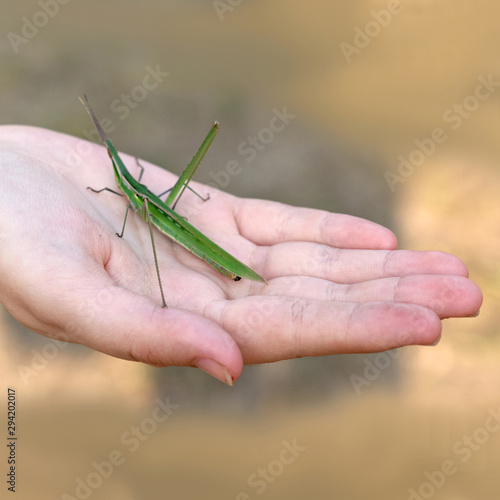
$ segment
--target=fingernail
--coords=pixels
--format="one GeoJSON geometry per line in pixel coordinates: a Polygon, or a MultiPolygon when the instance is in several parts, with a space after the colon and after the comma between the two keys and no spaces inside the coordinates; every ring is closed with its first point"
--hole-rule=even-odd
{"type": "Polygon", "coordinates": [[[473,318],[478,317],[480,313],[480,310],[479,310],[474,314],[466,317],[473,318]]]}
{"type": "Polygon", "coordinates": [[[195,366],[224,383],[230,386],[233,386],[233,380],[226,368],[221,364],[214,360],[209,358],[199,358],[193,362],[194,366],[195,366]]]}

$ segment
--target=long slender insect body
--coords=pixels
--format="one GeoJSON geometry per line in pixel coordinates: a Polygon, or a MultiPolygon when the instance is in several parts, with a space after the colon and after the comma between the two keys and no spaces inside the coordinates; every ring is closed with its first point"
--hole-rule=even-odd
{"type": "MultiPolygon", "coordinates": [[[[134,179],[125,168],[126,175],[119,175],[121,171],[113,159],[117,184],[127,197],[135,210],[147,221],[147,217],[143,216],[143,206],[145,197],[149,201],[148,206],[153,224],[161,231],[192,253],[204,260],[220,273],[233,280],[237,281],[243,277],[256,281],[264,281],[258,274],[237,260],[181,217],[145,186],[134,179]],[[223,265],[228,261],[233,265],[233,269],[229,269],[223,265]],[[245,276],[239,276],[240,271],[245,276]]],[[[116,151],[112,144],[106,139],[106,144],[113,155],[116,151]]]]}
{"type": "MultiPolygon", "coordinates": [[[[173,209],[186,188],[205,153],[216,135],[218,128],[217,121],[213,126],[197,152],[170,192],[166,202],[162,200],[132,176],[119,156],[92,110],[85,95],[82,102],[86,108],[100,136],[106,147],[112,162],[116,184],[129,201],[127,212],[132,207],[149,224],[158,279],[163,303],[166,307],[164,297],[151,224],[155,225],[159,230],[195,255],[202,259],[223,275],[237,281],[242,278],[265,283],[264,279],[254,271],[217,245],[176,213],[173,209]]],[[[126,215],[121,235],[123,235],[126,219],[126,215]]]]}

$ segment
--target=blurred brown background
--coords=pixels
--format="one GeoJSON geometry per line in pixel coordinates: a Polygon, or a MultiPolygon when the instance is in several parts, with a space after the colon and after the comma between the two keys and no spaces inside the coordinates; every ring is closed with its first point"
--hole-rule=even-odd
{"type": "MultiPolygon", "coordinates": [[[[210,183],[231,159],[241,160],[247,167],[224,188],[232,193],[353,214],[385,224],[397,233],[401,248],[445,250],[461,257],[486,295],[479,318],[445,321],[442,341],[434,348],[408,348],[388,354],[336,356],[249,367],[232,390],[192,369],[155,369],[107,357],[78,346],[63,347],[24,329],[1,309],[0,366],[4,402],[8,386],[18,389],[19,469],[17,499],[252,499],[257,498],[490,500],[500,498],[500,380],[498,328],[500,227],[499,116],[500,88],[500,4],[492,0],[338,0],[258,2],[254,0],[187,1],[3,0],[0,21],[0,122],[31,124],[83,137],[92,127],[76,96],[87,92],[99,116],[112,119],[116,147],[180,173],[215,118],[223,127],[196,179],[210,183]],[[273,108],[297,115],[251,162],[239,146],[269,124],[273,108]],[[141,87],[148,72],[156,71],[158,86],[146,91],[141,87]],[[436,128],[442,130],[440,143],[429,141],[436,128]],[[387,171],[400,176],[390,189],[387,171]],[[414,164],[397,171],[402,158],[414,164]]],[[[6,456],[0,460],[2,475],[7,471],[6,456]]]]}

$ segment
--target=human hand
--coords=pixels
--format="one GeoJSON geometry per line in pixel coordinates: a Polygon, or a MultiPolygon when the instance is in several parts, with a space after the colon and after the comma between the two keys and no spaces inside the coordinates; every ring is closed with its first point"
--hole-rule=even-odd
{"type": "MultiPolygon", "coordinates": [[[[16,319],[34,331],[51,338],[82,344],[109,355],[159,366],[197,366],[230,385],[240,375],[243,365],[307,356],[381,351],[411,344],[433,345],[440,337],[442,318],[470,316],[477,312],[483,299],[479,288],[467,278],[467,267],[456,257],[439,252],[417,252],[396,250],[396,238],[388,229],[359,218],[258,200],[240,199],[212,188],[198,187],[199,192],[209,191],[212,199],[202,205],[187,191],[176,210],[209,237],[267,279],[267,285],[244,280],[233,282],[156,231],[155,240],[168,310],[161,307],[148,225],[136,215],[130,214],[122,240],[115,235],[122,225],[127,200],[108,193],[94,194],[85,188],[115,187],[110,160],[103,147],[48,130],[18,126],[1,126],[0,131],[0,237],[0,301],[16,319]]],[[[173,174],[142,161],[146,168],[142,181],[155,193],[175,183],[173,174]]],[[[120,155],[134,176],[138,173],[133,156],[120,155]]]]}

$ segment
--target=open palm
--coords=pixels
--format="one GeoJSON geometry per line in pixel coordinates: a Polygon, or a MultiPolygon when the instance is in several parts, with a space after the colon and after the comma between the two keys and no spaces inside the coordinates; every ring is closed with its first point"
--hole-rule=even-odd
{"type": "MultiPolygon", "coordinates": [[[[2,174],[0,205],[1,259],[0,263],[1,301],[13,316],[29,328],[48,337],[82,344],[108,354],[160,366],[176,365],[197,366],[229,384],[239,376],[244,363],[261,363],[297,357],[356,352],[374,352],[412,344],[433,344],[439,339],[442,318],[475,315],[483,299],[479,288],[467,278],[467,267],[456,257],[439,252],[416,252],[396,250],[396,237],[387,229],[360,218],[258,200],[241,199],[205,186],[195,186],[201,193],[210,192],[211,200],[203,203],[190,193],[184,195],[176,210],[198,229],[265,278],[267,285],[246,280],[233,282],[155,230],[155,241],[168,310],[162,309],[148,225],[134,213],[129,215],[123,239],[114,234],[120,231],[127,201],[110,193],[95,194],[85,188],[115,187],[110,161],[104,147],[44,129],[4,125],[0,129],[0,170],[2,174]]],[[[143,162],[146,169],[142,180],[153,192],[160,192],[177,180],[171,173],[143,162]]],[[[120,155],[133,174],[139,173],[133,157],[120,155]]]]}

